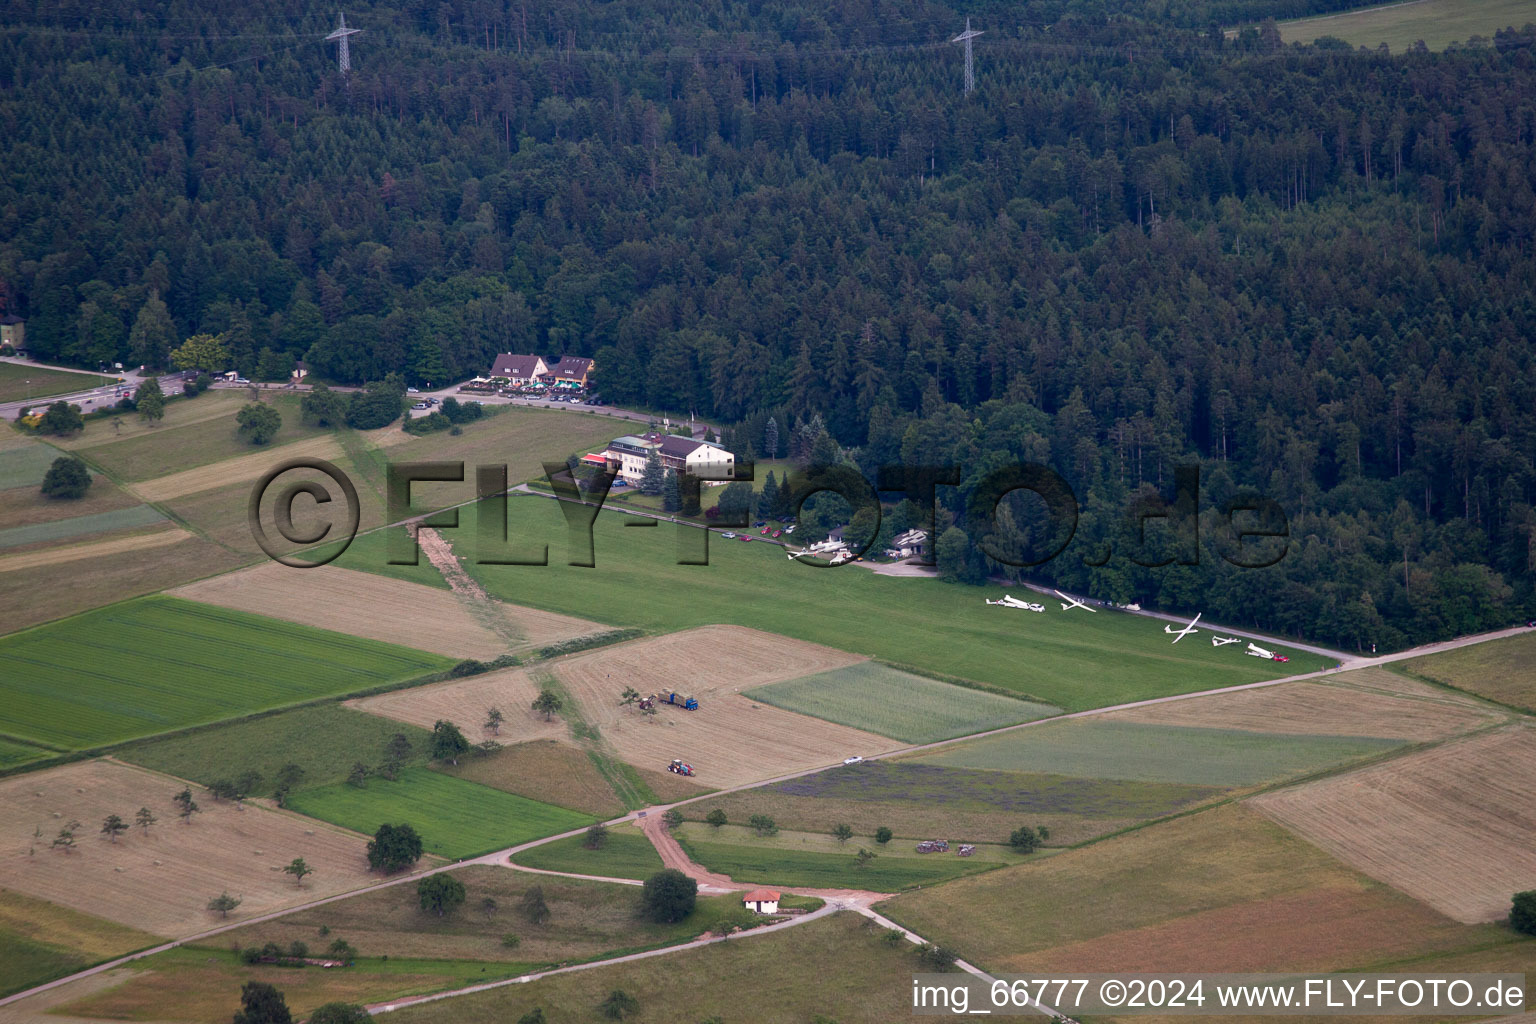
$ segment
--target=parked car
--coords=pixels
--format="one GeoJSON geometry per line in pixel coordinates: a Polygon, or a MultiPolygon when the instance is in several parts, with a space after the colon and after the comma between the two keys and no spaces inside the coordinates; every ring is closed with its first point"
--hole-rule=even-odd
{"type": "Polygon", "coordinates": [[[771,535],[773,538],[777,538],[781,536],[783,532],[782,530],[774,530],[771,535]]]}
{"type": "Polygon", "coordinates": [[[760,535],[769,535],[771,528],[765,525],[760,531],[760,535]]]}
{"type": "Polygon", "coordinates": [[[783,529],[785,534],[791,534],[796,530],[796,525],[792,524],[783,529]]]}
{"type": "Polygon", "coordinates": [[[737,534],[733,532],[728,531],[722,533],[721,536],[724,539],[735,539],[737,536],[737,534]]]}
{"type": "Polygon", "coordinates": [[[418,402],[413,404],[412,409],[415,410],[425,410],[431,408],[426,402],[418,402]]]}
{"type": "Polygon", "coordinates": [[[864,759],[860,755],[855,755],[844,759],[843,764],[846,765],[852,765],[862,763],[864,759]]]}
{"type": "Polygon", "coordinates": [[[412,386],[408,386],[406,390],[408,394],[415,394],[419,393],[419,389],[412,386]]]}
{"type": "Polygon", "coordinates": [[[760,528],[767,525],[765,520],[758,520],[752,524],[754,528],[760,528]]]}

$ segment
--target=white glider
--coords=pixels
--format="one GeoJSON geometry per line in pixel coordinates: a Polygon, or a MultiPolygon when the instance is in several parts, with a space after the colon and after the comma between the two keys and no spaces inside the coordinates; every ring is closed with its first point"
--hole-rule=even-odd
{"type": "Polygon", "coordinates": [[[1006,607],[1021,610],[1026,610],[1036,612],[1044,612],[1044,606],[1023,601],[1014,598],[1006,593],[1002,599],[994,601],[986,598],[985,604],[989,605],[1006,607]]]}
{"type": "Polygon", "coordinates": [[[1201,617],[1202,613],[1198,615],[1180,630],[1175,630],[1169,625],[1165,625],[1165,633],[1174,635],[1175,639],[1171,642],[1175,644],[1191,633],[1199,632],[1195,627],[1201,617]]]}
{"type": "Polygon", "coordinates": [[[1250,642],[1245,653],[1249,655],[1266,659],[1273,660],[1275,656],[1273,652],[1258,646],[1250,642]]]}
{"type": "Polygon", "coordinates": [[[1054,593],[1063,600],[1062,607],[1063,612],[1075,607],[1082,608],[1090,612],[1096,612],[1096,609],[1090,607],[1082,602],[1068,596],[1057,590],[1054,593]]]}
{"type": "Polygon", "coordinates": [[[1218,647],[1241,642],[1239,637],[1213,637],[1211,639],[1214,647],[1218,647]]]}

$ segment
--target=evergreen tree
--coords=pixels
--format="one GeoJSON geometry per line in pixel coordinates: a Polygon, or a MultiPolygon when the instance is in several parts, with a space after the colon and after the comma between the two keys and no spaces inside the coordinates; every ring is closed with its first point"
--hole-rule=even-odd
{"type": "Polygon", "coordinates": [[[650,496],[662,494],[665,487],[666,472],[656,451],[652,450],[647,457],[640,484],[641,493],[650,496]]]}
{"type": "Polygon", "coordinates": [[[135,319],[128,341],[130,358],[136,364],[158,369],[167,365],[171,349],[175,342],[175,329],[167,307],[156,290],[151,292],[135,319]]]}

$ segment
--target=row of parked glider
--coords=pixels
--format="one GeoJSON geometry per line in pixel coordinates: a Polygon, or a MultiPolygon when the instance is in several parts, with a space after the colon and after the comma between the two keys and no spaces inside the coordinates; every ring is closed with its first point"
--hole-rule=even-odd
{"type": "MultiPolygon", "coordinates": [[[[1021,600],[1006,594],[999,600],[986,599],[986,604],[1039,613],[1045,612],[1045,605],[1021,600]]],[[[1202,613],[1178,630],[1170,625],[1165,625],[1164,632],[1173,636],[1172,644],[1176,644],[1187,635],[1200,632],[1196,627],[1202,613]]],[[[1096,614],[1096,609],[1081,601],[1057,590],[1052,592],[1062,601],[1061,606],[1063,612],[1078,608],[1096,614]]],[[[1288,657],[1274,652],[1249,642],[1245,653],[1251,656],[1282,662],[1289,661],[1288,657]]],[[[1240,637],[1225,637],[1212,635],[1211,641],[1214,648],[1242,642],[1240,637]]]]}

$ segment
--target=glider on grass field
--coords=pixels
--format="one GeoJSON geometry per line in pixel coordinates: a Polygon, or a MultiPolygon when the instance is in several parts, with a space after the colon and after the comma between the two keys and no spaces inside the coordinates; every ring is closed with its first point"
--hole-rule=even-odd
{"type": "Polygon", "coordinates": [[[1239,637],[1214,637],[1211,638],[1213,647],[1223,646],[1241,642],[1239,637]]]}
{"type": "Polygon", "coordinates": [[[1195,627],[1203,613],[1200,613],[1184,627],[1177,631],[1173,629],[1171,625],[1165,625],[1165,633],[1174,635],[1173,644],[1177,644],[1182,639],[1189,634],[1199,632],[1195,627]]]}
{"type": "Polygon", "coordinates": [[[1063,600],[1062,610],[1065,611],[1075,607],[1084,609],[1090,612],[1096,612],[1096,609],[1090,607],[1084,603],[1061,592],[1057,589],[1054,593],[1063,600]]]}
{"type": "Polygon", "coordinates": [[[1002,599],[995,601],[987,599],[986,604],[1036,612],[1044,612],[1044,606],[1023,601],[1013,598],[1006,593],[1002,599]]]}

